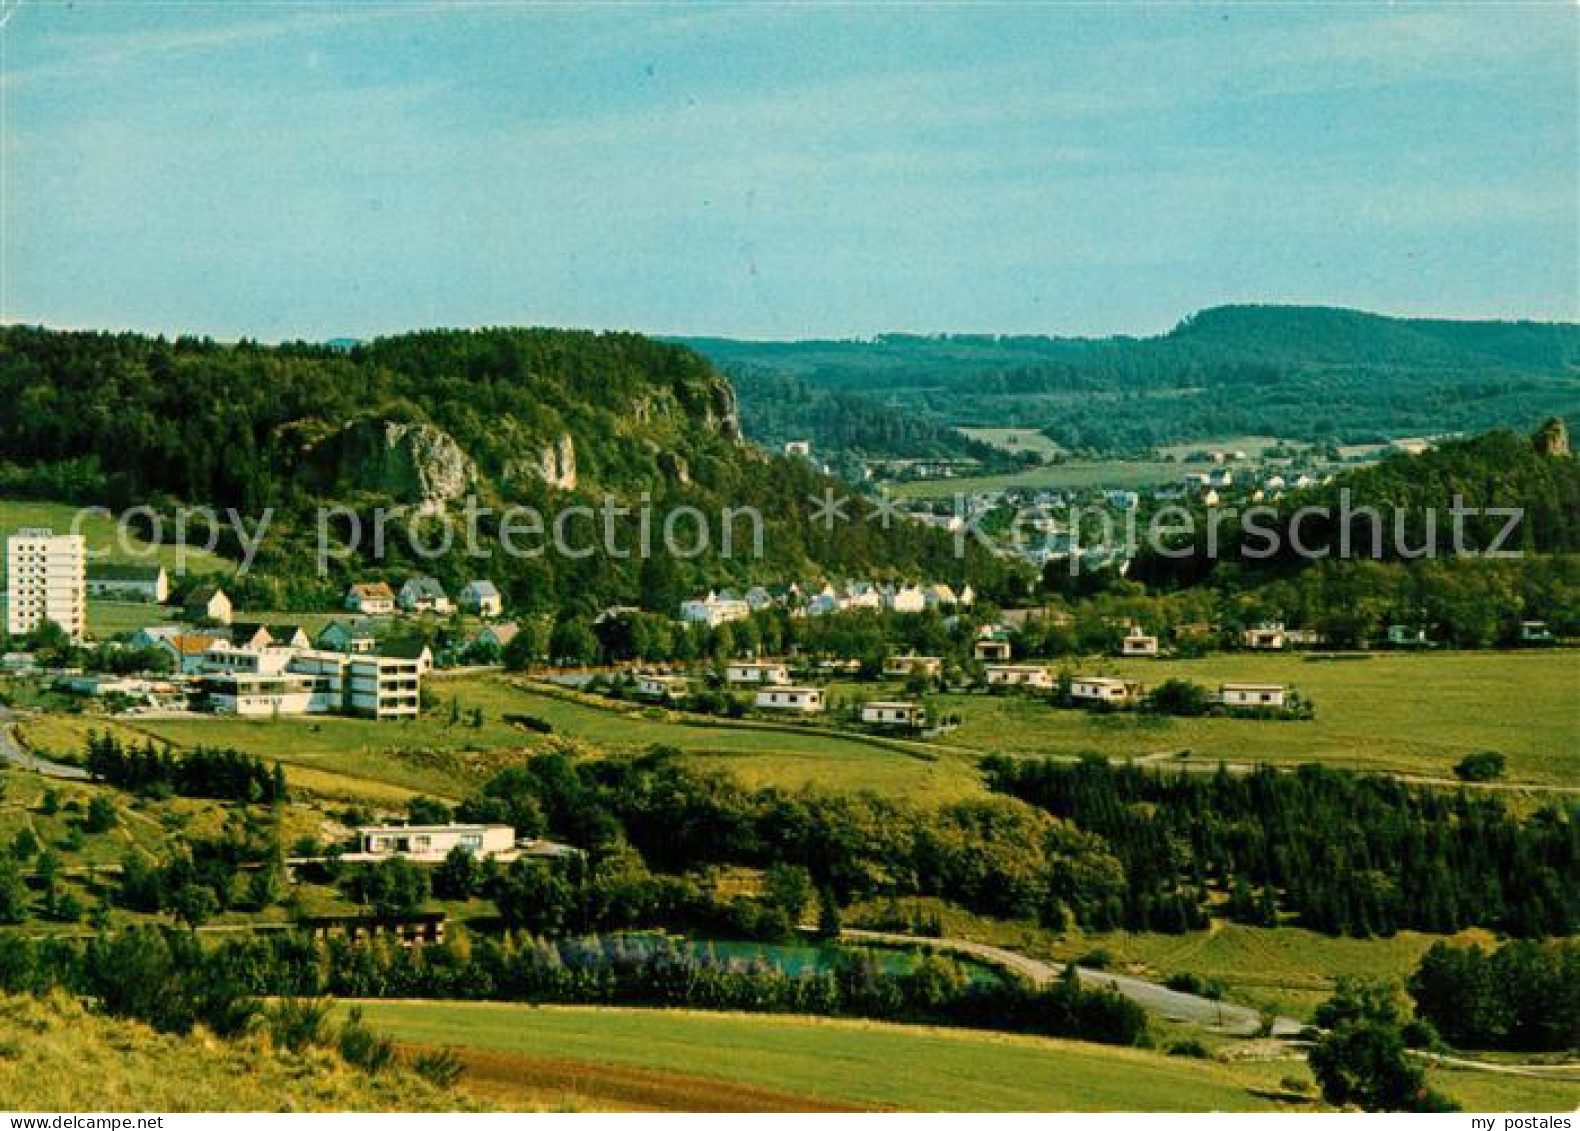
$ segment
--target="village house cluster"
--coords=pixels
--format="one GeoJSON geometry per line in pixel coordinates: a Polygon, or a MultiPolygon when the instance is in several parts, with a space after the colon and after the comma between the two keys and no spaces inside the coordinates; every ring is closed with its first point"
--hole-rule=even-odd
{"type": "Polygon", "coordinates": [[[726,587],[683,602],[679,610],[680,620],[712,627],[746,618],[759,611],[775,608],[787,609],[792,616],[821,616],[835,613],[864,610],[911,614],[931,610],[950,611],[968,609],[975,603],[975,592],[968,583],[959,592],[946,583],[875,583],[868,581],[847,581],[838,586],[828,583],[791,583],[787,585],[755,586],[742,593],[726,587]]]}
{"type": "MultiPolygon", "coordinates": [[[[519,633],[519,625],[499,619],[504,609],[501,593],[490,580],[468,581],[453,598],[431,577],[410,577],[396,589],[385,581],[355,582],[346,591],[343,606],[359,616],[330,622],[313,635],[294,623],[237,622],[233,600],[219,584],[199,583],[176,597],[169,572],[161,564],[89,563],[84,537],[27,527],[6,537],[5,633],[13,639],[25,638],[47,623],[58,625],[72,645],[87,642],[87,601],[140,602],[179,610],[182,622],[147,625],[131,635],[126,646],[165,653],[171,675],[141,678],[84,674],[74,669],[57,672],[66,691],[98,698],[119,697],[141,707],[163,709],[186,707],[246,717],[339,714],[376,719],[412,718],[420,712],[421,679],[435,666],[434,650],[420,638],[385,630],[396,613],[449,615],[461,610],[485,621],[464,643],[463,654],[483,645],[496,655],[519,633]]],[[[4,656],[4,670],[16,674],[38,670],[31,654],[13,651],[4,656]]]]}

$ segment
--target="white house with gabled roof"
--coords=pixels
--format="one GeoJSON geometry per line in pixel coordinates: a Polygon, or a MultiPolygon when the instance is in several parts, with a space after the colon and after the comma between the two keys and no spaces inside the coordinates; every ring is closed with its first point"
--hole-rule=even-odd
{"type": "Polygon", "coordinates": [[[503,606],[502,596],[497,588],[491,581],[484,579],[478,579],[467,582],[458,593],[458,601],[462,610],[484,618],[493,618],[502,614],[503,606]]]}

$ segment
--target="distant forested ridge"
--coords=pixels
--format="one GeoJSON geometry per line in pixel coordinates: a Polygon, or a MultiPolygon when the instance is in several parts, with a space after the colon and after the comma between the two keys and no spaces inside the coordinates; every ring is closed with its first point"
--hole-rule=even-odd
{"type": "MultiPolygon", "coordinates": [[[[534,329],[432,330],[347,345],[234,343],[10,326],[0,329],[0,492],[121,508],[138,504],[278,509],[273,539],[255,565],[275,591],[246,594],[279,608],[319,605],[344,578],[320,584],[305,576],[312,552],[288,537],[311,532],[306,517],[317,504],[443,509],[472,494],[487,506],[531,505],[550,517],[569,504],[600,506],[606,493],[634,508],[646,500],[658,513],[687,504],[713,518],[712,549],[690,560],[623,558],[600,552],[584,559],[506,559],[491,542],[491,559],[403,560],[403,538],[393,537],[384,571],[430,573],[451,587],[477,575],[495,578],[516,610],[586,608],[641,598],[666,607],[722,578],[783,580],[806,576],[907,576],[959,582],[969,575],[980,590],[1008,572],[975,548],[960,561],[948,536],[919,526],[845,522],[830,530],[811,521],[809,501],[831,484],[803,461],[767,457],[741,440],[734,391],[712,365],[689,349],[633,334],[534,329]],[[720,515],[725,508],[756,507],[765,517],[764,558],[720,560],[720,515]]],[[[601,539],[602,514],[572,528],[580,545],[601,539]]],[[[617,541],[635,544],[638,517],[619,517],[617,541]]]]}
{"type": "MultiPolygon", "coordinates": [[[[1036,426],[1065,448],[1121,453],[1228,435],[1263,434],[1314,442],[1366,442],[1401,435],[1466,432],[1580,412],[1580,324],[1395,319],[1358,311],[1317,307],[1233,306],[1203,310],[1160,337],[1095,339],[975,335],[884,335],[870,340],[773,342],[691,339],[687,342],[726,371],[739,388],[746,434],[778,440],[797,433],[832,451],[848,443],[876,456],[929,455],[900,425],[866,425],[858,435],[827,411],[832,398],[856,398],[868,404],[862,414],[902,418],[913,432],[946,441],[953,426],[1036,426]],[[785,398],[785,380],[794,380],[800,395],[785,398]]],[[[956,451],[964,452],[964,438],[954,434],[956,451]]]]}

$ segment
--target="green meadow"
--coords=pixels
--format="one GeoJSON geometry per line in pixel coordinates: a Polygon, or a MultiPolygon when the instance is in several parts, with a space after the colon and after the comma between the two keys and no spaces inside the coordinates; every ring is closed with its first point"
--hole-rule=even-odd
{"type": "Polygon", "coordinates": [[[617,704],[535,689],[528,683],[497,674],[431,679],[427,684],[438,705],[418,721],[378,721],[323,716],[268,719],[205,717],[170,719],[109,719],[86,715],[40,714],[22,722],[22,735],[41,753],[78,750],[90,730],[107,728],[184,747],[199,745],[232,746],[285,765],[292,782],[315,793],[395,801],[415,791],[453,798],[464,796],[504,764],[556,738],[586,743],[606,751],[642,750],[654,745],[675,746],[702,763],[732,772],[752,783],[818,784],[831,788],[878,788],[935,797],[959,796],[980,790],[973,752],[936,753],[825,730],[715,721],[633,704],[617,704]],[[508,718],[521,715],[550,726],[547,736],[508,718]],[[472,712],[481,711],[482,725],[471,725],[472,712]]]}
{"type": "MultiPolygon", "coordinates": [[[[1227,1062],[1171,1057],[1160,1052],[1013,1035],[817,1018],[617,1008],[539,1007],[507,1004],[369,1001],[362,1003],[371,1024],[404,1042],[452,1046],[507,1058],[494,1067],[507,1070],[529,1100],[539,1072],[562,1081],[568,1061],[584,1095],[597,1102],[603,1077],[631,1068],[672,1075],[669,1094],[708,1093],[711,1080],[726,1086],[748,1085],[784,1096],[853,1106],[955,1111],[1077,1110],[1170,1111],[1315,1110],[1309,1095],[1288,1089],[1286,1078],[1310,1090],[1308,1069],[1297,1054],[1271,1060],[1227,1062]]],[[[1432,1072],[1433,1082],[1470,1110],[1569,1111],[1580,1101],[1580,1085],[1462,1072],[1432,1072]]]]}
{"type": "Polygon", "coordinates": [[[1313,721],[1269,721],[1225,718],[1171,719],[1126,712],[1107,715],[1053,708],[1033,697],[968,695],[939,696],[937,707],[961,714],[964,723],[947,741],[975,749],[1030,756],[1098,753],[1112,757],[1175,757],[1186,751],[1192,761],[1291,764],[1314,762],[1338,768],[1452,779],[1454,766],[1468,753],[1491,749],[1506,755],[1510,782],[1573,787],[1580,779],[1580,652],[1557,650],[1514,652],[1377,653],[1361,658],[1321,661],[1296,655],[1222,654],[1195,660],[1096,659],[1053,663],[1075,674],[1121,675],[1154,686],[1169,678],[1187,679],[1213,688],[1223,681],[1264,681],[1291,684],[1316,705],[1313,721]]]}
{"type": "MultiPolygon", "coordinates": [[[[114,519],[101,512],[83,514],[79,522],[80,508],[69,504],[30,500],[0,499],[0,538],[22,527],[45,527],[60,533],[70,533],[76,520],[76,530],[85,537],[91,561],[139,564],[162,564],[174,574],[180,572],[199,574],[230,571],[235,564],[227,559],[194,546],[184,552],[173,545],[153,545],[128,533],[122,538],[114,519]]],[[[173,531],[166,531],[167,541],[173,537],[173,531]]]]}

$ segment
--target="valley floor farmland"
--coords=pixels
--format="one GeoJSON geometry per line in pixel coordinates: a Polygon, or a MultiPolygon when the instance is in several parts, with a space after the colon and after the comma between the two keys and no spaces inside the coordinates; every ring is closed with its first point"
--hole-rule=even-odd
{"type": "MultiPolygon", "coordinates": [[[[468,1081],[492,1102],[536,1104],[564,1099],[567,1085],[592,1105],[685,1106],[706,1111],[713,1102],[740,1111],[754,1098],[763,1110],[780,1105],[937,1110],[1269,1110],[1309,1106],[1309,1099],[1284,1090],[1282,1078],[1310,1079],[1298,1054],[1268,1061],[1227,1063],[1170,1057],[1158,1052],[982,1032],[798,1017],[616,1008],[536,1007],[500,1003],[363,1002],[370,1023],[406,1043],[455,1046],[480,1056],[468,1081]],[[633,1094],[633,1071],[640,1071],[647,1095],[633,1094]],[[756,1096],[734,1096],[740,1088],[755,1089],[756,1096]]],[[[1470,1110],[1572,1110],[1580,1100],[1580,1085],[1466,1072],[1434,1072],[1432,1081],[1470,1110]]]]}
{"type": "Polygon", "coordinates": [[[944,696],[938,707],[963,715],[963,724],[948,741],[981,750],[1023,755],[1099,753],[1112,757],[1170,756],[1188,750],[1193,760],[1291,765],[1313,761],[1330,767],[1452,779],[1454,766],[1468,753],[1493,749],[1508,757],[1508,781],[1574,788],[1580,779],[1580,652],[1560,650],[1517,652],[1378,653],[1352,659],[1318,660],[1295,655],[1223,654],[1195,660],[1101,659],[1053,663],[1076,674],[1121,675],[1154,686],[1170,678],[1190,680],[1214,689],[1223,681],[1279,682],[1295,686],[1317,706],[1315,721],[1287,722],[1221,718],[1171,719],[1128,713],[1105,715],[1050,709],[1045,702],[1020,697],[944,696]]]}
{"type": "MultiPolygon", "coordinates": [[[[232,745],[264,758],[283,761],[297,784],[316,792],[393,799],[414,791],[460,798],[505,763],[550,739],[510,719],[522,716],[549,725],[555,738],[585,742],[604,750],[633,750],[667,744],[751,784],[876,790],[934,800],[969,796],[982,790],[975,763],[982,754],[1072,757],[1092,752],[1115,758],[1153,758],[1161,765],[1265,762],[1288,766],[1314,761],[1338,769],[1371,770],[1448,781],[1466,753],[1496,749],[1508,758],[1507,783],[1573,789],[1580,779],[1580,651],[1513,652],[1380,653],[1339,660],[1308,659],[1298,655],[1222,654],[1195,660],[1070,660],[1049,665],[1082,674],[1119,674],[1155,685],[1171,677],[1212,687],[1225,680],[1275,681],[1293,685],[1316,704],[1316,720],[1174,719],[1126,712],[1108,715],[1052,708],[1044,697],[958,693],[930,697],[934,712],[959,714],[963,725],[932,743],[894,743],[834,730],[725,721],[546,690],[520,678],[493,673],[431,679],[438,706],[421,720],[393,723],[329,717],[246,720],[206,717],[118,720],[46,713],[24,723],[21,733],[40,751],[77,749],[89,730],[108,726],[180,745],[232,745]],[[467,721],[473,709],[483,713],[480,726],[467,721]]],[[[895,692],[893,685],[841,683],[832,690],[837,699],[878,698],[895,692]]]]}

